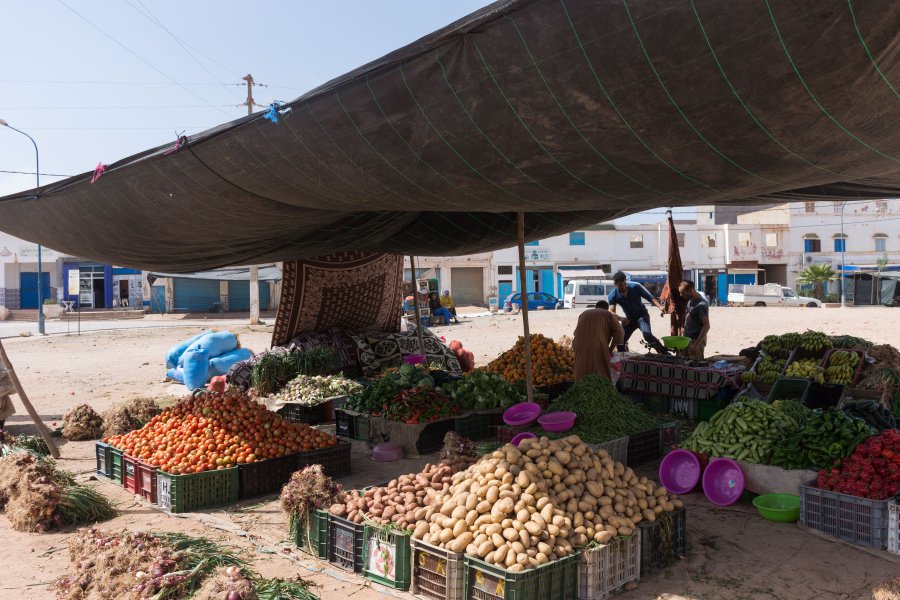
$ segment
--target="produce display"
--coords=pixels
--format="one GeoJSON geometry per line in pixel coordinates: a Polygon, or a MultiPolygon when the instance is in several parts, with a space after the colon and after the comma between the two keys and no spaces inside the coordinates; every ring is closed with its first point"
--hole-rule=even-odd
{"type": "MultiPolygon", "coordinates": [[[[530,335],[531,356],[533,368],[534,384],[538,387],[572,380],[574,376],[574,351],[557,345],[553,340],[538,333],[530,335]]],[[[524,337],[519,337],[515,345],[489,364],[485,370],[503,376],[508,382],[513,383],[525,380],[525,344],[524,337]]]]}
{"type": "Polygon", "coordinates": [[[421,365],[404,364],[399,367],[385,370],[382,374],[349,398],[344,404],[345,408],[363,413],[380,413],[386,404],[390,403],[396,395],[403,391],[416,387],[427,389],[435,388],[435,380],[429,368],[421,365]]]}
{"type": "Polygon", "coordinates": [[[868,349],[874,345],[872,342],[855,336],[845,335],[831,336],[832,344],[834,348],[857,349],[861,349],[865,350],[868,349]]]}
{"type": "Polygon", "coordinates": [[[816,484],[818,488],[875,500],[885,500],[900,492],[900,431],[890,430],[878,435],[872,436],[857,446],[854,452],[839,465],[819,471],[816,484]]]}
{"type": "Polygon", "coordinates": [[[861,359],[857,352],[847,351],[835,351],[830,354],[824,373],[825,382],[834,384],[849,385],[853,382],[854,375],[861,359]]]}
{"type": "Polygon", "coordinates": [[[64,415],[63,422],[62,433],[65,438],[74,441],[93,440],[101,437],[103,430],[103,420],[88,404],[81,404],[71,409],[64,415]]]}
{"type": "Polygon", "coordinates": [[[450,486],[435,495],[433,503],[422,511],[413,531],[413,538],[457,552],[463,552],[513,572],[521,572],[572,554],[576,548],[592,542],[605,543],[617,536],[633,535],[640,521],[654,521],[662,511],[670,512],[682,506],[682,502],[647,478],[639,477],[623,464],[613,462],[604,449],[596,453],[575,435],[558,440],[532,438],[523,441],[518,448],[508,444],[452,477],[450,486]]]}
{"type": "Polygon", "coordinates": [[[431,388],[414,387],[402,391],[387,402],[378,411],[371,411],[372,416],[380,416],[389,420],[403,422],[409,424],[417,424],[426,423],[460,414],[461,410],[450,398],[431,388]]]}
{"type": "Polygon", "coordinates": [[[261,357],[253,366],[251,374],[251,384],[260,396],[267,396],[279,390],[290,381],[302,374],[311,376],[332,374],[340,371],[340,361],[336,352],[332,348],[318,347],[308,350],[296,350],[288,352],[270,352],[261,357]]]}
{"type": "Polygon", "coordinates": [[[809,330],[803,333],[799,333],[793,332],[780,335],[766,335],[761,342],[761,347],[763,351],[770,355],[774,355],[784,352],[789,352],[798,349],[824,354],[824,351],[831,348],[833,344],[831,338],[822,332],[809,330]]]}
{"type": "Polygon", "coordinates": [[[312,406],[319,404],[328,398],[339,396],[345,396],[357,393],[362,390],[362,385],[341,375],[301,375],[291,380],[278,392],[271,396],[283,402],[312,406]]]}
{"type": "Polygon", "coordinates": [[[577,435],[586,443],[602,443],[631,434],[642,432],[659,426],[659,420],[644,409],[617,391],[611,381],[598,375],[589,375],[574,383],[567,391],[552,402],[549,411],[572,411],[578,415],[575,426],[570,433],[577,435]]]}
{"type": "Polygon", "coordinates": [[[780,359],[769,356],[764,356],[754,369],[742,372],[740,378],[742,383],[755,382],[760,382],[771,385],[779,378],[784,370],[786,363],[786,359],[780,359]]]}
{"type": "Polygon", "coordinates": [[[825,384],[825,371],[821,366],[821,359],[808,358],[810,359],[800,359],[792,361],[786,368],[785,373],[785,377],[802,378],[806,378],[821,384],[825,384]]]}
{"type": "Polygon", "coordinates": [[[847,416],[842,410],[832,408],[825,411],[807,409],[808,413],[801,426],[783,429],[777,439],[774,453],[770,464],[787,469],[809,468],[814,469],[827,467],[850,453],[863,440],[872,435],[873,431],[864,421],[847,416]]]}
{"type": "Polygon", "coordinates": [[[284,485],[280,494],[280,501],[282,509],[289,517],[289,531],[293,531],[297,522],[307,527],[310,515],[313,510],[329,506],[337,500],[343,493],[342,486],[336,483],[329,477],[325,475],[321,465],[309,465],[300,471],[294,472],[289,482],[284,485]]]}
{"type": "Polygon", "coordinates": [[[479,370],[468,374],[458,381],[445,384],[440,387],[441,391],[452,398],[461,408],[468,410],[486,410],[499,407],[506,408],[522,401],[523,397],[521,392],[502,377],[494,373],[479,370]]]}
{"type": "Polygon", "coordinates": [[[432,505],[437,492],[449,489],[452,474],[471,466],[477,459],[470,457],[460,457],[442,461],[438,464],[427,464],[421,472],[401,476],[391,481],[385,486],[349,491],[342,499],[330,506],[329,511],[333,515],[346,518],[355,523],[371,522],[382,525],[390,525],[397,528],[412,531],[418,522],[422,520],[427,512],[425,507],[432,505]]]}
{"type": "Polygon", "coordinates": [[[789,426],[792,421],[786,413],[763,401],[744,398],[713,415],[709,422],[701,422],[690,437],[681,446],[686,449],[718,457],[722,457],[762,464],[770,464],[776,440],[782,429],[789,426]]]}
{"type": "Polygon", "coordinates": [[[895,429],[897,425],[894,415],[878,401],[870,399],[863,400],[849,400],[845,402],[841,408],[848,416],[864,421],[876,431],[881,432],[890,429],[895,429]]]}
{"type": "Polygon", "coordinates": [[[297,452],[329,447],[337,444],[337,438],[302,423],[290,423],[243,395],[239,389],[232,388],[224,394],[200,389],[179,404],[155,417],[143,428],[122,435],[105,438],[105,442],[168,473],[178,475],[226,468],[239,464],[256,462],[297,452]]]}

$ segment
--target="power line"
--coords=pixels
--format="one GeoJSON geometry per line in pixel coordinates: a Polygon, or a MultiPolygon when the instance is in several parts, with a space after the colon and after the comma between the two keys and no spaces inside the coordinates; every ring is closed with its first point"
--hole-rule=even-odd
{"type": "MultiPolygon", "coordinates": [[[[0,79],[0,83],[27,84],[48,84],[71,85],[118,85],[133,86],[137,85],[154,86],[181,85],[215,87],[223,86],[230,87],[244,87],[245,84],[224,82],[219,83],[199,82],[183,82],[161,81],[156,82],[138,81],[98,81],[76,80],[16,80],[0,79]]],[[[293,86],[289,86],[269,84],[258,84],[262,87],[277,89],[292,90],[298,92],[303,92],[307,90],[293,86]]]]}
{"type": "Polygon", "coordinates": [[[138,105],[130,106],[126,105],[106,106],[59,106],[37,107],[32,106],[16,107],[0,107],[0,110],[34,111],[51,110],[95,110],[138,109],[153,109],[157,110],[176,109],[197,109],[199,108],[208,109],[212,106],[231,107],[236,105],[229,104],[224,105],[163,105],[159,106],[145,105],[138,105]]]}
{"type": "MultiPolygon", "coordinates": [[[[35,172],[31,172],[8,170],[0,170],[0,173],[14,174],[31,175],[35,175],[35,172]]],[[[74,175],[58,174],[40,172],[40,176],[57,177],[71,177],[74,175]]]]}

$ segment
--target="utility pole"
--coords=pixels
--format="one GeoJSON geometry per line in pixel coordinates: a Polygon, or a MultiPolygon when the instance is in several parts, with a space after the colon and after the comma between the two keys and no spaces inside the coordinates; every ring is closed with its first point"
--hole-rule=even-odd
{"type": "MultiPolygon", "coordinates": [[[[259,282],[258,266],[254,265],[249,267],[249,288],[250,308],[250,325],[258,325],[260,321],[259,282]]],[[[251,74],[247,74],[243,79],[246,83],[247,89],[247,98],[246,103],[248,115],[252,115],[255,103],[253,96],[253,86],[256,85],[251,74]]]]}

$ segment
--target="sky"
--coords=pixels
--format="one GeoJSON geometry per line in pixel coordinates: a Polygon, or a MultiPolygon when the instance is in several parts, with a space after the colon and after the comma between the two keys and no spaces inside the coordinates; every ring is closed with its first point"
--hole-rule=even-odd
{"type": "MultiPolygon", "coordinates": [[[[39,146],[41,174],[74,175],[93,170],[98,163],[109,164],[143,150],[174,141],[179,134],[191,135],[246,114],[246,87],[241,78],[249,72],[260,85],[253,90],[259,105],[291,100],[329,80],[384,55],[491,3],[481,0],[339,0],[266,3],[202,0],[32,0],[28,2],[1,0],[2,14],[0,49],[0,118],[31,136],[39,146]]],[[[13,131],[0,127],[0,196],[34,187],[35,155],[29,140],[13,131]]],[[[661,210],[619,219],[619,223],[658,222],[662,217],[661,210]]],[[[42,185],[62,177],[42,175],[42,185]]]]}

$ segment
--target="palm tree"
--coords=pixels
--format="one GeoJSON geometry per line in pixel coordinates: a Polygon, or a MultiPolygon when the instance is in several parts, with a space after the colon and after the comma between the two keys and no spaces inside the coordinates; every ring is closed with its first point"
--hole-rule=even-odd
{"type": "Polygon", "coordinates": [[[829,264],[811,264],[804,270],[799,273],[797,277],[797,282],[802,285],[810,285],[814,286],[814,296],[821,300],[823,297],[823,284],[828,281],[835,281],[840,277],[829,264]]]}

